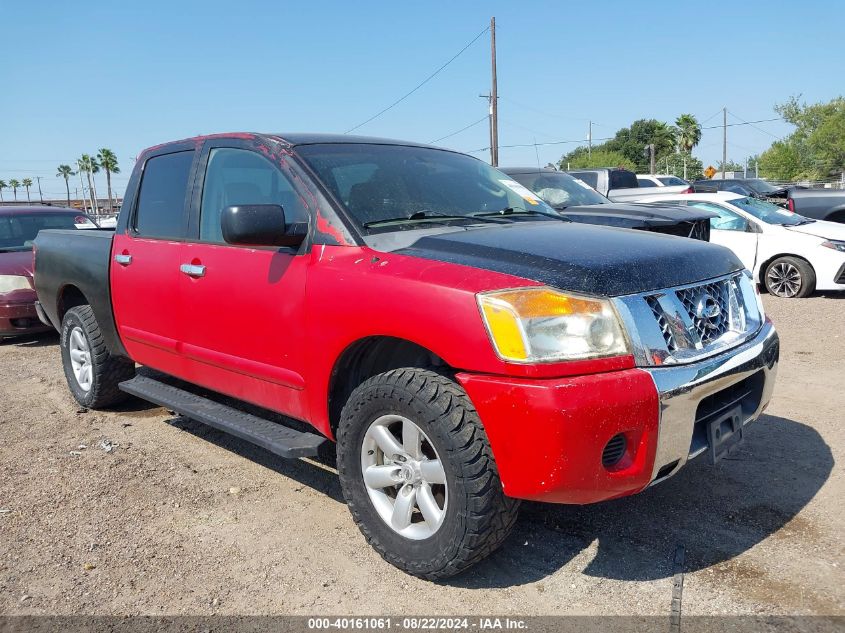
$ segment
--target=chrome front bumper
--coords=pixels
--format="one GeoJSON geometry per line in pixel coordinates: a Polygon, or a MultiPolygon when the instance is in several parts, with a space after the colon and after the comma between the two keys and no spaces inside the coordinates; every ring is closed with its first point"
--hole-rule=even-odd
{"type": "Polygon", "coordinates": [[[658,443],[652,475],[652,485],[673,475],[690,459],[704,452],[708,447],[693,442],[699,406],[705,398],[723,391],[752,376],[758,372],[762,372],[759,402],[752,412],[745,414],[743,426],[756,419],[769,403],[775,382],[779,353],[779,338],[771,322],[766,321],[755,336],[744,343],[721,354],[690,364],[655,367],[646,369],[653,379],[660,398],[660,413],[658,443]]]}

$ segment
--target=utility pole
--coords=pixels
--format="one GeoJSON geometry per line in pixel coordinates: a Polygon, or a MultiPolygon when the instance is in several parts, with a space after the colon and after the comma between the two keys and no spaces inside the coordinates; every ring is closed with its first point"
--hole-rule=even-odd
{"type": "Polygon", "coordinates": [[[723,109],[723,148],[722,175],[723,181],[726,177],[725,170],[727,163],[727,110],[725,106],[723,109]]]}
{"type": "Polygon", "coordinates": [[[587,138],[588,144],[588,157],[592,156],[591,155],[592,137],[592,123],[591,119],[588,123],[588,134],[587,138]]]}
{"type": "Polygon", "coordinates": [[[36,177],[38,184],[39,196],[41,204],[45,203],[44,202],[43,197],[40,181],[42,177],[38,176],[36,177]]]}
{"type": "Polygon", "coordinates": [[[650,174],[653,175],[656,173],[655,154],[655,145],[653,143],[648,145],[649,152],[650,156],[650,174]]]}
{"type": "Polygon", "coordinates": [[[743,178],[746,178],[747,180],[748,166],[748,159],[747,157],[745,158],[744,167],[743,178]]]}
{"type": "Polygon", "coordinates": [[[684,180],[687,180],[687,164],[686,155],[684,155],[683,158],[683,176],[684,180]]]}
{"type": "Polygon", "coordinates": [[[492,166],[496,167],[498,164],[499,151],[498,143],[497,88],[496,42],[495,31],[495,17],[491,17],[490,27],[491,37],[491,64],[492,68],[491,105],[490,111],[491,121],[491,158],[492,166]]]}

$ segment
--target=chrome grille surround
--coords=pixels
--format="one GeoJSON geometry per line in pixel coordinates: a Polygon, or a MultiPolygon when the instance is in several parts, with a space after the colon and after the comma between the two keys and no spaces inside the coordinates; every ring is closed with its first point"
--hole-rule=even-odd
{"type": "Polygon", "coordinates": [[[623,320],[639,366],[657,366],[692,362],[714,355],[738,345],[752,336],[760,329],[764,321],[750,274],[745,270],[721,277],[673,288],[614,298],[615,306],[623,320]]]}

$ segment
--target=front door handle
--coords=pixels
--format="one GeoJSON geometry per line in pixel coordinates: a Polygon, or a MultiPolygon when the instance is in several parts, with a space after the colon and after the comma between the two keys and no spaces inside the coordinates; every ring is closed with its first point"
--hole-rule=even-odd
{"type": "Polygon", "coordinates": [[[132,263],[132,256],[128,254],[118,254],[114,256],[114,261],[122,266],[126,266],[132,263]]]}
{"type": "Polygon", "coordinates": [[[203,277],[205,274],[206,267],[203,265],[185,264],[181,264],[180,269],[181,272],[191,277],[196,278],[203,277]]]}

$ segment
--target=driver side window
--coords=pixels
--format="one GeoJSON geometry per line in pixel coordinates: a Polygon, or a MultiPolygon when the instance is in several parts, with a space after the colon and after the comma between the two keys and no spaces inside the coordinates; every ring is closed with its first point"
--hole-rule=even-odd
{"type": "Polygon", "coordinates": [[[712,218],[710,220],[711,229],[716,230],[725,230],[743,232],[747,231],[749,224],[747,220],[735,213],[715,204],[695,202],[690,202],[688,206],[704,209],[718,214],[718,217],[712,218]]]}
{"type": "Polygon", "coordinates": [[[284,174],[266,158],[252,151],[232,148],[215,148],[210,151],[203,189],[200,216],[200,241],[221,244],[225,243],[222,236],[221,215],[223,208],[228,206],[258,204],[277,204],[283,207],[287,224],[307,222],[308,214],[299,197],[284,174]]]}

